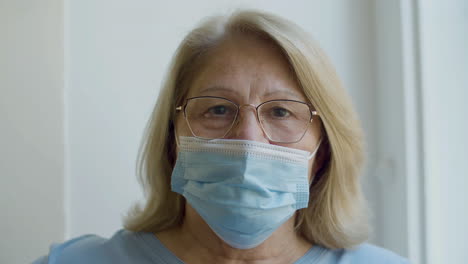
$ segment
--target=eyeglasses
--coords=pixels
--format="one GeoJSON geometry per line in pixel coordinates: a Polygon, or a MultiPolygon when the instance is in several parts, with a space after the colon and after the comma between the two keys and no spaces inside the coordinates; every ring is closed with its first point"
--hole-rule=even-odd
{"type": "Polygon", "coordinates": [[[293,100],[272,100],[264,102],[256,106],[249,104],[239,105],[223,97],[207,96],[188,98],[184,105],[176,107],[176,111],[183,111],[186,122],[193,135],[198,138],[207,139],[215,139],[224,138],[236,123],[241,107],[250,106],[255,108],[257,120],[263,131],[270,141],[281,143],[295,143],[302,139],[313,120],[313,116],[318,116],[317,111],[313,111],[311,105],[307,103],[293,100]]]}

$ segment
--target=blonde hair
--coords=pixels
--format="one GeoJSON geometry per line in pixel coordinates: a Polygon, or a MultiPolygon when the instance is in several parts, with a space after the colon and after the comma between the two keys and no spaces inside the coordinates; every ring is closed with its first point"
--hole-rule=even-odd
{"type": "Polygon", "coordinates": [[[183,104],[193,77],[210,50],[233,33],[250,34],[269,39],[279,47],[289,62],[306,96],[321,115],[323,143],[318,153],[318,159],[323,160],[323,165],[315,176],[310,188],[309,207],[298,211],[296,217],[296,231],[309,242],[331,248],[349,248],[366,240],[368,236],[367,208],[361,189],[359,180],[363,161],[363,147],[361,127],[349,98],[342,86],[336,73],[322,50],[311,39],[307,34],[294,24],[277,16],[261,12],[244,10],[236,12],[228,16],[211,17],[189,33],[180,45],[176,52],[150,120],[147,126],[138,159],[138,175],[147,200],[143,208],[137,205],[130,211],[125,223],[125,228],[133,231],[158,232],[181,224],[184,216],[185,200],[183,196],[171,191],[170,180],[176,157],[175,134],[174,127],[176,106],[183,104]]]}

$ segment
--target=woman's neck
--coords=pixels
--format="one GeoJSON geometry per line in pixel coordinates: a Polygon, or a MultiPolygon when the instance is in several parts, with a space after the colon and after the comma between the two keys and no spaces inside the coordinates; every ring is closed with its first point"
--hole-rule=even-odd
{"type": "Polygon", "coordinates": [[[234,263],[238,264],[277,263],[292,263],[301,257],[311,248],[311,244],[296,234],[294,227],[294,216],[281,226],[265,241],[260,245],[254,248],[242,250],[231,247],[219,238],[209,227],[190,205],[186,205],[186,212],[183,224],[179,227],[168,230],[156,234],[163,244],[179,258],[186,263],[190,264],[207,263],[219,263],[223,264],[234,263]]]}

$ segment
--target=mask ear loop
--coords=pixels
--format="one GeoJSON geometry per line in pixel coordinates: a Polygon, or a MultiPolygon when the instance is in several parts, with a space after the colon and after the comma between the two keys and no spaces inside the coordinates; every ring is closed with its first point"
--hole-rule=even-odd
{"type": "Polygon", "coordinates": [[[311,155],[309,155],[307,159],[309,160],[317,154],[315,153],[317,153],[320,146],[322,142],[323,138],[320,138],[320,139],[315,149],[311,155]]]}
{"type": "Polygon", "coordinates": [[[175,147],[176,150],[179,149],[180,146],[179,137],[177,133],[177,130],[174,124],[174,132],[173,130],[176,146],[175,145],[176,149],[175,147]]]}

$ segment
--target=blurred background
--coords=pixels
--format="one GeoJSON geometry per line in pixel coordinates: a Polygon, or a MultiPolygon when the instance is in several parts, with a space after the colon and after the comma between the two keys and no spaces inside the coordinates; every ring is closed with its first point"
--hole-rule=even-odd
{"type": "Polygon", "coordinates": [[[363,183],[373,211],[372,222],[374,231],[371,242],[409,258],[413,264],[465,263],[468,258],[468,161],[468,104],[468,1],[458,0],[336,0],[256,1],[202,0],[197,1],[113,0],[0,0],[0,263],[28,263],[47,252],[50,244],[88,233],[109,237],[122,226],[122,218],[133,203],[143,199],[135,174],[135,162],[144,127],[154,105],[171,56],[184,35],[206,16],[227,13],[238,8],[254,8],[274,13],[298,23],[318,41],[330,57],[350,94],[361,117],[366,134],[368,159],[363,183]]]}

